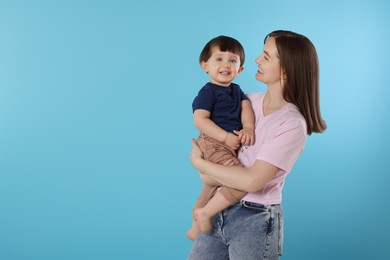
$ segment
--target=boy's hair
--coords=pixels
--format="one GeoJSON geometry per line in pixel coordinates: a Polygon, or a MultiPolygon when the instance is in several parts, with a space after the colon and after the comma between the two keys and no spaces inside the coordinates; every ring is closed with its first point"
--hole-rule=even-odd
{"type": "Polygon", "coordinates": [[[218,47],[221,52],[225,52],[228,51],[240,56],[240,65],[241,67],[244,63],[245,59],[245,54],[244,49],[240,42],[233,38],[226,36],[221,35],[212,39],[206,44],[201,53],[199,57],[199,62],[201,63],[202,61],[207,62],[209,58],[210,58],[212,54],[211,51],[213,47],[218,47]]]}
{"type": "Polygon", "coordinates": [[[315,48],[311,41],[305,36],[289,31],[278,30],[272,32],[265,37],[264,43],[271,37],[275,38],[275,42],[279,58],[281,70],[284,72],[286,77],[283,92],[283,96],[285,100],[296,105],[304,117],[307,125],[307,132],[309,136],[313,132],[320,133],[324,131],[327,127],[321,116],[319,101],[319,65],[317,53],[315,48]]]}

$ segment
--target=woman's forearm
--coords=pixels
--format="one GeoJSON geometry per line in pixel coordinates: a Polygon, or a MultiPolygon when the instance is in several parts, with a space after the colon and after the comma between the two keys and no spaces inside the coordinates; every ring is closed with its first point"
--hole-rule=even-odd
{"type": "Polygon", "coordinates": [[[257,160],[253,166],[248,168],[236,166],[226,166],[213,163],[209,161],[203,159],[199,159],[193,164],[197,169],[205,175],[211,178],[225,186],[244,191],[249,192],[255,192],[263,188],[265,184],[269,182],[276,174],[278,172],[278,168],[273,165],[261,160],[257,160]]]}
{"type": "Polygon", "coordinates": [[[214,179],[202,173],[200,173],[200,178],[204,184],[210,185],[213,186],[222,186],[221,183],[218,182],[214,179]]]}

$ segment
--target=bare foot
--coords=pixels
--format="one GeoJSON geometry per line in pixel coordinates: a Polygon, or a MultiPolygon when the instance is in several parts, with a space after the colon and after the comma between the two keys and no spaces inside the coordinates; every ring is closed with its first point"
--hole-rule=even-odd
{"type": "Polygon", "coordinates": [[[189,229],[186,233],[186,235],[190,240],[194,241],[196,238],[198,234],[198,232],[197,228],[193,228],[189,229]]]}
{"type": "Polygon", "coordinates": [[[206,215],[203,211],[202,208],[198,208],[193,211],[193,216],[200,231],[204,233],[210,232],[212,229],[212,227],[211,218],[206,215]]]}
{"type": "Polygon", "coordinates": [[[192,223],[192,227],[186,232],[186,236],[191,240],[193,241],[195,240],[197,236],[199,231],[198,228],[197,224],[195,220],[193,220],[192,223]]]}

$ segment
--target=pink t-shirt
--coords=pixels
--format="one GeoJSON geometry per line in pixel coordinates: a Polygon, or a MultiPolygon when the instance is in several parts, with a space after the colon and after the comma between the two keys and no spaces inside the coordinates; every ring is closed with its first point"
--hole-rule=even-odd
{"type": "Polygon", "coordinates": [[[257,192],[247,194],[242,200],[268,205],[271,204],[280,204],[282,200],[282,192],[285,178],[292,168],[295,162],[303,150],[306,139],[307,133],[306,123],[298,108],[292,103],[288,103],[280,109],[264,117],[263,108],[263,102],[266,92],[249,94],[248,96],[252,104],[256,119],[255,128],[255,135],[256,141],[254,145],[250,146],[238,155],[238,159],[242,162],[245,167],[250,167],[254,164],[256,160],[263,160],[279,168],[279,170],[275,177],[269,182],[262,189],[257,192]]]}

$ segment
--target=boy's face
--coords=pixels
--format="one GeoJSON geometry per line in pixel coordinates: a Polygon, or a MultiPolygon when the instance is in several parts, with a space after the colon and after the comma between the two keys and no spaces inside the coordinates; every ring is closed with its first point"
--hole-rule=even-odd
{"type": "Polygon", "coordinates": [[[241,63],[239,55],[229,52],[221,52],[218,47],[212,47],[212,54],[209,59],[205,62],[201,62],[201,66],[203,70],[209,74],[211,83],[221,86],[229,86],[234,79],[242,72],[243,68],[244,67],[240,66],[241,63]]]}

